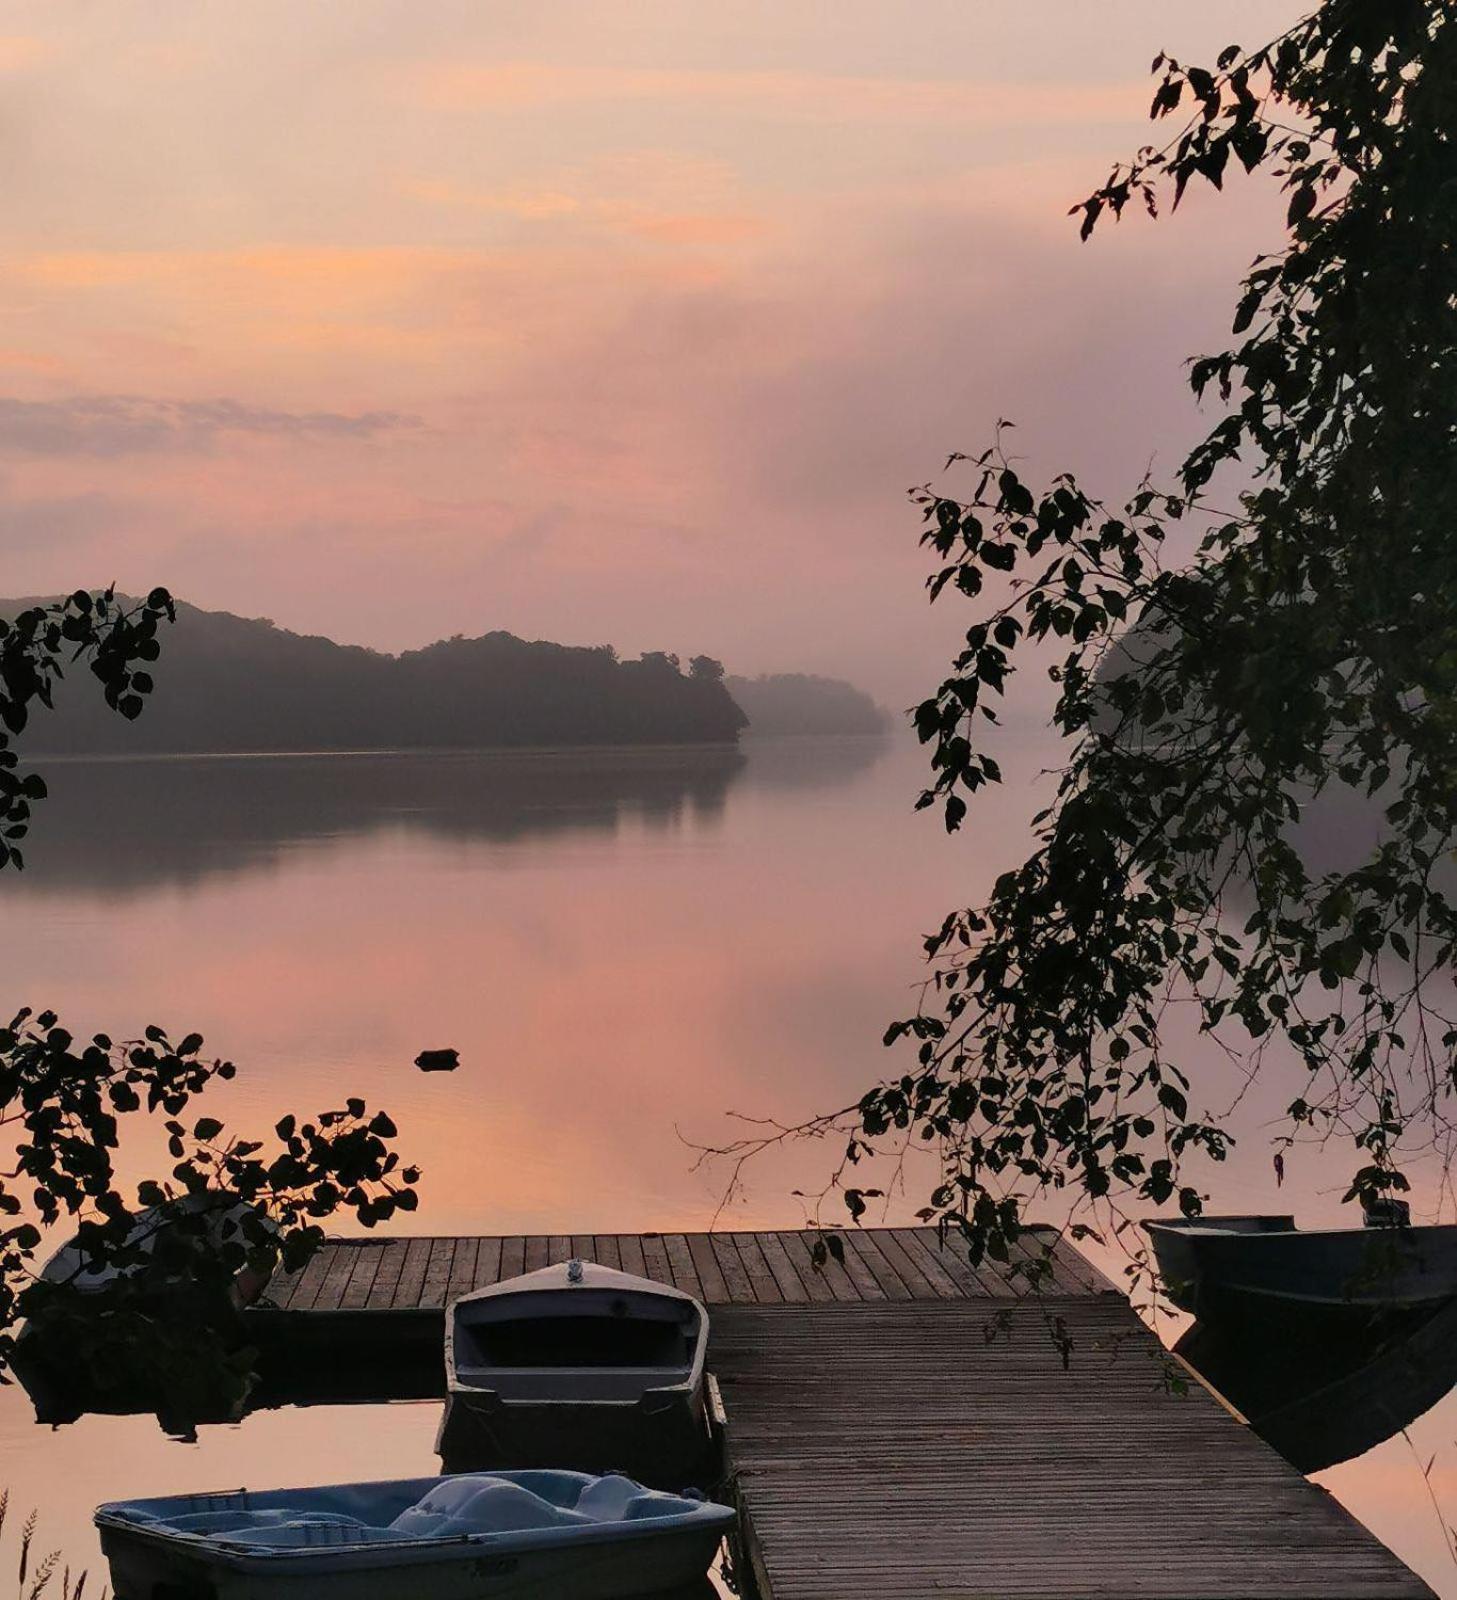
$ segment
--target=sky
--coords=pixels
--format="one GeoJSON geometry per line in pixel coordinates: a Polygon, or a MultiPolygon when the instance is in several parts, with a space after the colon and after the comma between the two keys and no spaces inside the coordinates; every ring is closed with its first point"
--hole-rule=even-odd
{"type": "Polygon", "coordinates": [[[1032,475],[1074,468],[1096,492],[1121,500],[1149,464],[1170,469],[1204,423],[1183,385],[1183,358],[1220,345],[1243,266],[1280,242],[1280,208],[1268,181],[1195,197],[1171,220],[1130,219],[1081,246],[1066,210],[1149,135],[1150,60],[1159,49],[1199,62],[1228,42],[1261,43],[1297,12],[1279,0],[920,0],[743,0],[718,8],[672,0],[353,0],[336,6],[288,0],[9,0],[0,16],[0,174],[7,220],[0,260],[0,594],[161,585],[196,603],[391,651],[499,627],[530,637],[715,655],[740,672],[807,670],[847,676],[898,707],[930,690],[965,615],[952,600],[927,614],[912,485],[936,480],[950,451],[979,449],[1006,416],[1032,475]]]}

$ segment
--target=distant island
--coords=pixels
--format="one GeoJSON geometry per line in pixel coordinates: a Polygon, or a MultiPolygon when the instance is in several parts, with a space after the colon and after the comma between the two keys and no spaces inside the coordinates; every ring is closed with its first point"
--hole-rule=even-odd
{"type": "MultiPolygon", "coordinates": [[[[808,678],[734,680],[761,712],[750,711],[731,690],[719,661],[694,656],[685,668],[676,656],[658,651],[623,661],[611,646],[581,647],[521,639],[503,631],[444,640],[398,656],[283,630],[267,619],[248,619],[179,602],[177,622],[164,631],[162,656],[144,714],[131,724],[107,710],[92,685],[73,682],[86,669],[78,667],[58,690],[54,712],[37,714],[25,732],[28,752],[55,755],[196,754],[433,748],[537,747],[648,744],[730,744],[762,713],[767,731],[870,732],[847,724],[835,693],[874,705],[849,686],[808,678]],[[828,726],[813,726],[815,702],[824,704],[828,726]]],[[[35,600],[0,601],[0,615],[13,616],[35,600]]]]}
{"type": "Polygon", "coordinates": [[[725,680],[730,694],[747,715],[750,733],[758,735],[820,734],[861,735],[885,732],[891,723],[888,714],[871,697],[843,680],[804,674],[779,674],[754,677],[730,676],[725,680]]]}

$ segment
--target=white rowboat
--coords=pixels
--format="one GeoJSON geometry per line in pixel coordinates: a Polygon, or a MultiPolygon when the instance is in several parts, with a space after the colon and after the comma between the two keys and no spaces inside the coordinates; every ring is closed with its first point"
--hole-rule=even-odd
{"type": "Polygon", "coordinates": [[[702,1303],[677,1289],[591,1263],[572,1260],[480,1289],[447,1306],[445,1346],[447,1403],[437,1445],[445,1471],[478,1470],[501,1466],[565,1466],[591,1471],[621,1468],[660,1484],[700,1481],[709,1446],[703,1399],[708,1317],[702,1303]]]}

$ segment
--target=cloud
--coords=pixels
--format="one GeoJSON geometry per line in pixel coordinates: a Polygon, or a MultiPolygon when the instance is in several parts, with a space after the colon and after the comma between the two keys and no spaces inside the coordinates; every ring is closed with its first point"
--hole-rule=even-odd
{"type": "Polygon", "coordinates": [[[1006,126],[1062,124],[1081,128],[1104,121],[1119,122],[1141,111],[1148,95],[1142,80],[1113,83],[972,81],[961,78],[918,78],[768,70],[717,70],[574,65],[541,61],[492,63],[428,59],[405,66],[402,87],[406,99],[438,111],[557,110],[579,104],[654,103],[664,105],[721,106],[795,122],[1006,126]]]}
{"type": "Polygon", "coordinates": [[[419,426],[418,418],[392,411],[345,413],[323,411],[291,412],[252,406],[234,399],[174,400],[122,395],[80,395],[52,401],[34,401],[0,395],[0,452],[22,455],[111,457],[158,451],[202,450],[221,434],[266,436],[299,439],[368,438],[383,432],[419,426]]]}
{"type": "Polygon", "coordinates": [[[49,570],[49,559],[62,551],[69,563],[78,551],[95,548],[97,541],[124,519],[128,508],[113,495],[94,490],[34,496],[17,493],[13,484],[0,477],[0,551],[4,555],[6,592],[12,595],[28,587],[31,572],[49,570]]]}
{"type": "Polygon", "coordinates": [[[522,188],[487,190],[472,188],[444,179],[423,178],[403,182],[401,191],[413,199],[440,206],[502,214],[529,221],[546,220],[579,213],[583,202],[575,195],[549,190],[531,190],[522,188]]]}

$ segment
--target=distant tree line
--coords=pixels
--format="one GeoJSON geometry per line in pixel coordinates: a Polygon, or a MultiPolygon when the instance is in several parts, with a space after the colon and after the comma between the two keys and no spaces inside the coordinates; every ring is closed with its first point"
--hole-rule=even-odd
{"type": "MultiPolygon", "coordinates": [[[[477,638],[455,637],[397,657],[178,603],[168,638],[169,671],[149,700],[147,716],[134,723],[114,716],[96,697],[65,682],[57,686],[55,713],[37,720],[27,737],[27,750],[52,754],[112,754],[373,748],[733,742],[747,721],[725,686],[722,666],[708,657],[695,657],[684,672],[676,656],[657,652],[622,661],[610,646],[578,647],[522,640],[499,630],[477,638]]],[[[15,614],[26,602],[0,603],[0,613],[15,614]]]]}
{"type": "Polygon", "coordinates": [[[732,675],[726,679],[728,690],[747,716],[751,733],[765,735],[820,734],[859,735],[880,733],[889,727],[889,716],[870,696],[843,680],[804,674],[778,674],[751,678],[732,675]]]}
{"type": "MultiPolygon", "coordinates": [[[[676,655],[657,651],[624,661],[611,646],[575,647],[492,632],[476,638],[455,637],[397,656],[288,631],[270,623],[173,602],[177,619],[168,629],[169,671],[149,695],[145,718],[119,717],[72,675],[54,685],[55,712],[35,719],[25,735],[28,752],[68,755],[733,743],[745,727],[764,734],[866,734],[883,730],[886,716],[867,694],[840,680],[799,674],[727,678],[721,662],[702,654],[683,664],[676,655]]],[[[15,616],[36,601],[0,601],[0,616],[15,616]]]]}

